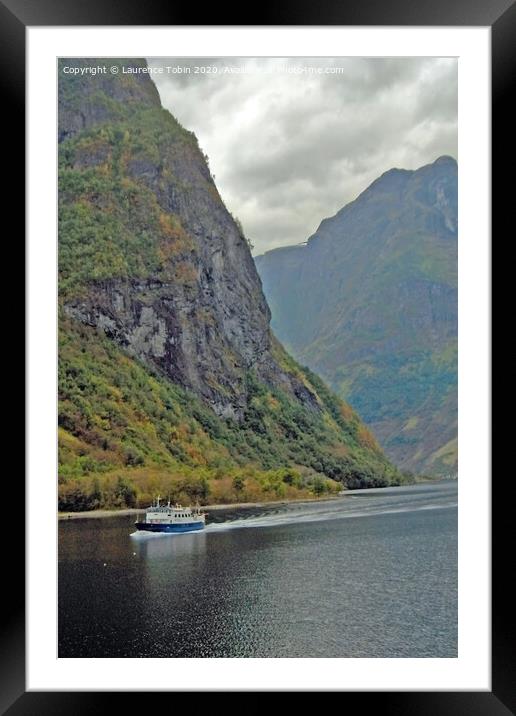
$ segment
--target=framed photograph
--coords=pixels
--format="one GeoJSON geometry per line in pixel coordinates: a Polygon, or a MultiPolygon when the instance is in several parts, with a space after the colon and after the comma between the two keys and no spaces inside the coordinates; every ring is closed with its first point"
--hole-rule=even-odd
{"type": "Polygon", "coordinates": [[[514,708],[514,655],[504,627],[506,602],[498,593],[492,619],[491,590],[503,572],[490,564],[495,544],[505,544],[503,506],[497,499],[491,537],[490,348],[491,164],[494,216],[510,205],[497,168],[510,149],[508,82],[513,67],[516,13],[510,1],[481,9],[396,2],[384,7],[298,9],[287,17],[269,9],[252,22],[223,24],[208,11],[202,24],[191,24],[191,9],[162,11],[158,3],[90,6],[12,2],[1,4],[5,106],[12,108],[12,147],[27,149],[27,402],[26,559],[10,544],[18,569],[2,652],[2,714],[89,712],[102,692],[130,693],[133,706],[149,692],[222,691],[344,691],[349,699],[386,700],[397,713],[507,713],[514,708]]]}

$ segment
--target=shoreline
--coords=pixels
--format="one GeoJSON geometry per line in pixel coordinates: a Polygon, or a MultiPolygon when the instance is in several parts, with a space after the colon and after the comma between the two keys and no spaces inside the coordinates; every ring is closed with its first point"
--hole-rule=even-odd
{"type": "MultiPolygon", "coordinates": [[[[331,501],[345,496],[339,493],[331,496],[296,499],[292,498],[288,499],[270,501],[252,502],[233,503],[206,505],[201,505],[201,509],[207,512],[228,509],[233,509],[255,507],[263,507],[273,505],[281,505],[295,503],[305,503],[331,501]]],[[[58,521],[65,521],[79,519],[97,519],[120,516],[125,516],[144,512],[146,508],[127,508],[116,510],[98,510],[79,512],[57,512],[58,521]]]]}
{"type": "MultiPolygon", "coordinates": [[[[344,490],[337,494],[321,497],[315,497],[291,498],[279,500],[252,502],[228,503],[221,504],[201,505],[200,507],[207,512],[222,510],[281,505],[297,503],[301,504],[306,503],[331,501],[360,492],[365,492],[372,494],[382,491],[391,487],[405,487],[429,484],[436,484],[440,482],[447,482],[449,480],[429,479],[412,482],[406,485],[390,486],[379,488],[361,488],[349,490],[344,490]]],[[[98,519],[142,513],[146,510],[146,506],[139,508],[127,508],[115,510],[99,510],[79,512],[57,512],[58,521],[64,521],[80,519],[98,519]]]]}

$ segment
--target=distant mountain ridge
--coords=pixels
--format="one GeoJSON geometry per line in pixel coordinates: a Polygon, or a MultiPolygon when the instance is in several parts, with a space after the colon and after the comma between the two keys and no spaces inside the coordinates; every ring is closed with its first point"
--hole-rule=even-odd
{"type": "Polygon", "coordinates": [[[335,216],[323,220],[306,244],[275,249],[255,259],[272,315],[272,329],[297,360],[323,376],[340,395],[348,400],[372,429],[389,456],[402,468],[437,475],[453,473],[457,467],[457,163],[452,157],[443,156],[417,170],[391,169],[379,177],[355,200],[343,207],[335,216]]]}
{"type": "MultiPolygon", "coordinates": [[[[59,487],[62,510],[131,504],[133,498],[148,501],[158,492],[180,499],[246,500],[340,489],[338,483],[351,486],[387,485],[403,479],[352,409],[330,392],[322,382],[294,362],[270,331],[270,313],[247,241],[223,203],[196,137],[161,106],[157,89],[147,73],[60,74],[59,85],[59,487]]],[[[108,66],[145,68],[144,60],[109,58],[108,66]]],[[[85,59],[65,59],[58,64],[80,68],[92,63],[85,59]]]]}

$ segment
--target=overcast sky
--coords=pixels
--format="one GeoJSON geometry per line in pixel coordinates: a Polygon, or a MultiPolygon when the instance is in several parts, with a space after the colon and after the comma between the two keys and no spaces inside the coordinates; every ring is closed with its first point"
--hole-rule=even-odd
{"type": "Polygon", "coordinates": [[[153,74],[163,104],[186,128],[195,132],[202,150],[207,154],[219,191],[229,210],[240,219],[256,255],[274,247],[303,242],[316,230],[321,220],[333,214],[354,198],[382,173],[393,167],[414,169],[446,153],[457,158],[457,63],[455,59],[431,58],[241,59],[162,59],[149,59],[149,67],[191,67],[191,73],[177,74],[164,70],[163,74],[153,74]],[[192,68],[203,65],[217,67],[217,72],[196,74],[192,68]],[[323,73],[309,72],[310,68],[323,68],[323,73]]]}

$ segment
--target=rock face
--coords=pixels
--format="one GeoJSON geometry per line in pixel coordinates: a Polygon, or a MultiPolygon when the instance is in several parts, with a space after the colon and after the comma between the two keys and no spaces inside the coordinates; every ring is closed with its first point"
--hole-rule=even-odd
{"type": "MultiPolygon", "coordinates": [[[[253,428],[272,445],[295,439],[289,421],[302,408],[319,432],[310,459],[308,447],[301,461],[325,468],[315,453],[328,449],[332,456],[332,474],[342,480],[362,465],[372,480],[379,467],[384,484],[397,475],[349,406],[328,398],[335,416],[331,418],[323,394],[326,388],[318,387],[298,368],[270,333],[270,313],[246,239],[219,196],[206,159],[193,134],[182,127],[162,106],[144,61],[109,59],[104,63],[120,67],[117,75],[64,74],[64,67],[84,68],[100,61],[68,59],[60,61],[59,106],[59,238],[60,304],[63,317],[107,336],[128,355],[209,405],[216,415],[253,428]],[[272,414],[282,399],[290,418],[272,414]],[[348,443],[349,451],[339,449],[338,442],[348,443]]],[[[64,367],[64,384],[75,386],[66,397],[66,427],[73,433],[85,410],[78,393],[77,370],[64,367]]],[[[301,460],[292,447],[290,461],[301,460]]],[[[258,448],[251,459],[260,461],[258,448]]]]}
{"type": "Polygon", "coordinates": [[[348,399],[372,428],[390,457],[403,468],[439,475],[456,471],[457,461],[457,164],[453,158],[444,156],[416,171],[391,169],[333,217],[324,220],[306,245],[277,249],[255,259],[272,313],[272,328],[296,358],[324,376],[341,396],[348,399]]]}
{"type": "MultiPolygon", "coordinates": [[[[58,87],[59,110],[58,115],[58,142],[74,137],[84,130],[119,119],[124,113],[124,108],[132,107],[136,109],[143,104],[157,108],[161,107],[159,93],[147,73],[135,74],[140,70],[146,69],[146,61],[135,59],[124,61],[124,66],[136,72],[121,81],[115,81],[111,74],[94,74],[82,73],[81,70],[99,65],[98,59],[64,59],[59,61],[60,77],[58,87]]],[[[121,63],[114,60],[112,64],[122,69],[121,63]]],[[[109,68],[109,61],[99,63],[109,68]]]]}
{"type": "MultiPolygon", "coordinates": [[[[270,357],[269,311],[254,264],[245,239],[221,201],[204,157],[194,137],[176,124],[174,140],[159,148],[159,156],[153,157],[148,146],[137,152],[130,138],[119,137],[121,161],[124,165],[120,171],[127,180],[148,189],[155,198],[161,221],[161,251],[168,256],[168,267],[140,272],[133,276],[115,277],[95,282],[95,290],[66,301],[65,310],[69,315],[90,325],[99,327],[138,358],[154,364],[172,379],[202,395],[219,415],[241,417],[246,400],[243,373],[250,367],[269,379],[289,384],[292,379],[281,374],[270,357]]],[[[147,74],[130,76],[123,85],[109,77],[72,78],[74,102],[65,101],[72,92],[63,80],[60,85],[59,135],[62,142],[94,128],[123,120],[129,125],[132,113],[145,115],[154,108],[158,115],[164,114],[155,87],[147,74]]],[[[95,146],[79,144],[70,165],[74,171],[87,171],[113,160],[117,138],[108,137],[95,146]]],[[[137,68],[145,64],[133,61],[123,65],[137,68]]],[[[77,66],[85,66],[88,60],[72,62],[77,66]]]]}

